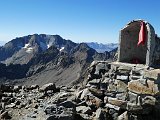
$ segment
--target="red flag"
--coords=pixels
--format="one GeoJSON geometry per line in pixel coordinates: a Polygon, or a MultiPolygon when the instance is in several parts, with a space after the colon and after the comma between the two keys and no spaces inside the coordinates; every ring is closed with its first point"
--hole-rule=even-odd
{"type": "Polygon", "coordinates": [[[141,45],[140,44],[144,45],[146,40],[146,31],[145,24],[142,20],[141,22],[141,26],[139,34],[139,40],[137,46],[141,45]]]}

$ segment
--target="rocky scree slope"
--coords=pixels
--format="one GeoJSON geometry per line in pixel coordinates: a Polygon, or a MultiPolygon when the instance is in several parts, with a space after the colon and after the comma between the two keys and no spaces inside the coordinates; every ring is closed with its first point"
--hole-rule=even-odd
{"type": "Polygon", "coordinates": [[[17,86],[1,85],[0,89],[1,91],[0,95],[1,99],[0,107],[1,113],[0,115],[1,119],[10,119],[15,120],[20,119],[26,120],[30,119],[31,120],[58,120],[56,119],[63,120],[67,119],[70,120],[114,120],[159,120],[160,114],[160,101],[159,92],[160,94],[159,85],[159,77],[160,69],[152,69],[142,65],[138,64],[113,63],[109,63],[105,61],[94,61],[87,70],[87,78],[82,81],[81,84],[78,84],[71,87],[61,86],[55,86],[55,84],[51,83],[46,84],[42,86],[35,85],[25,86],[17,86]]]}
{"type": "Polygon", "coordinates": [[[41,85],[50,82],[54,82],[57,84],[65,85],[70,83],[74,84],[81,81],[82,79],[85,75],[87,67],[88,67],[93,60],[104,60],[108,59],[108,56],[105,54],[101,54],[97,53],[94,49],[90,48],[87,44],[83,43],[82,43],[80,44],[79,44],[75,47],[68,53],[64,51],[60,51],[55,52],[55,50],[52,50],[48,49],[47,52],[42,53],[44,54],[38,54],[34,57],[35,58],[28,63],[31,64],[31,65],[27,73],[27,76],[29,76],[26,81],[25,84],[31,85],[32,84],[37,84],[41,85]],[[49,57],[52,56],[51,58],[49,57]]]}

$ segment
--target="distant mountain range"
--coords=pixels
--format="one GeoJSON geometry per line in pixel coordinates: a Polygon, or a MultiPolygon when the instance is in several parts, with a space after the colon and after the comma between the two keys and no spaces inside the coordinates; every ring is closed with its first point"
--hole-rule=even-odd
{"type": "Polygon", "coordinates": [[[113,50],[114,49],[118,47],[118,43],[111,43],[105,44],[94,42],[90,42],[88,43],[87,43],[89,47],[90,47],[96,50],[97,52],[102,53],[106,51],[108,51],[108,52],[113,50]]]}
{"type": "Polygon", "coordinates": [[[25,84],[34,84],[32,83],[44,84],[49,82],[53,82],[57,84],[69,84],[74,82],[79,81],[85,76],[87,68],[91,63],[92,61],[97,60],[103,60],[112,59],[116,51],[117,50],[114,50],[110,52],[99,53],[94,49],[90,47],[85,43],[81,43],[79,44],[75,43],[70,40],[66,40],[61,37],[62,36],[57,35],[35,34],[31,35],[16,38],[7,43],[3,46],[0,47],[0,62],[1,60],[0,69],[0,78],[6,79],[7,80],[18,79],[25,82],[25,84]]]}

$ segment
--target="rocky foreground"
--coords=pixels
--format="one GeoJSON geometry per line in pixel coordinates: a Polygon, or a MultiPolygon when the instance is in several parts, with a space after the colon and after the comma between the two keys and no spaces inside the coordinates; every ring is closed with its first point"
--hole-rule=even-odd
{"type": "Polygon", "coordinates": [[[84,79],[81,84],[75,85],[73,87],[59,86],[55,86],[55,84],[51,83],[46,84],[42,86],[35,85],[27,86],[18,86],[0,85],[0,98],[1,102],[0,107],[0,114],[1,119],[24,120],[75,120],[141,120],[159,120],[160,116],[160,93],[159,89],[160,85],[160,69],[155,69],[149,68],[145,66],[136,64],[113,63],[109,63],[104,61],[100,61],[96,62],[93,62],[88,69],[88,78],[84,79]]]}

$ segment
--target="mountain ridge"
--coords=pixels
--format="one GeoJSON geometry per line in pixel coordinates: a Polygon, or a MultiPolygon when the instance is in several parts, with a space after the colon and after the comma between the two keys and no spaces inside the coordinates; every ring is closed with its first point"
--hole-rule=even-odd
{"type": "Polygon", "coordinates": [[[85,76],[85,72],[87,68],[91,63],[92,61],[97,60],[106,60],[110,58],[112,59],[114,55],[110,54],[110,52],[99,53],[94,49],[90,47],[85,43],[78,43],[80,44],[75,43],[70,40],[66,40],[61,37],[62,36],[57,35],[33,34],[34,35],[30,35],[14,39],[6,44],[0,48],[0,54],[1,62],[5,63],[7,65],[4,67],[6,70],[3,77],[7,79],[21,79],[21,82],[22,80],[24,84],[34,84],[32,83],[44,84],[48,82],[53,82],[57,84],[69,84],[81,80],[81,78],[85,76]],[[11,71],[19,71],[21,76],[17,76],[19,75],[15,73],[17,72],[12,72],[13,78],[7,77],[8,72],[11,71]],[[24,71],[21,71],[22,67],[24,67],[24,71]]]}
{"type": "Polygon", "coordinates": [[[94,42],[86,42],[88,45],[89,46],[97,51],[97,52],[102,53],[106,51],[108,51],[109,52],[118,47],[118,43],[106,43],[106,44],[94,42]]]}

